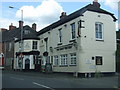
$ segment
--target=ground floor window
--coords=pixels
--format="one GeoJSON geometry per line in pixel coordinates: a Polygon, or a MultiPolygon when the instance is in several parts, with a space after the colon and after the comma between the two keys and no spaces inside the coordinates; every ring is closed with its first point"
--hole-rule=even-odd
{"type": "Polygon", "coordinates": [[[96,56],[96,65],[102,65],[103,63],[103,57],[101,56],[96,56]]]}
{"type": "Polygon", "coordinates": [[[59,65],[58,60],[59,60],[57,55],[55,55],[54,58],[54,66],[58,66],[59,65]]]}
{"type": "Polygon", "coordinates": [[[70,55],[71,59],[71,63],[69,64],[73,65],[76,65],[76,53],[71,53],[70,55]]]}
{"type": "Polygon", "coordinates": [[[61,60],[60,65],[67,65],[68,64],[67,61],[68,57],[67,54],[63,54],[61,55],[60,56],[60,62],[61,60]]]}

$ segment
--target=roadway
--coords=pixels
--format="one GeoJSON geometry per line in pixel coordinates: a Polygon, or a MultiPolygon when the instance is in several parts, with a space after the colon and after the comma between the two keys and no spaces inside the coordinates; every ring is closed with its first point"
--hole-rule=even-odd
{"type": "Polygon", "coordinates": [[[113,76],[97,78],[76,78],[71,75],[63,74],[58,74],[60,73],[55,74],[53,73],[49,74],[45,74],[38,72],[25,72],[7,71],[3,71],[2,74],[2,88],[46,88],[51,90],[55,90],[57,88],[117,88],[118,84],[118,78],[117,76],[113,76]]]}

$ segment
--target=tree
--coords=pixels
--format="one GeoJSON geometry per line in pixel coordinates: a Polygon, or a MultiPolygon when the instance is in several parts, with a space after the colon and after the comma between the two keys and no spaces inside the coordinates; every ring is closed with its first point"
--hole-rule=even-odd
{"type": "Polygon", "coordinates": [[[117,72],[120,72],[120,28],[119,31],[116,31],[117,44],[116,59],[116,66],[117,72]]]}

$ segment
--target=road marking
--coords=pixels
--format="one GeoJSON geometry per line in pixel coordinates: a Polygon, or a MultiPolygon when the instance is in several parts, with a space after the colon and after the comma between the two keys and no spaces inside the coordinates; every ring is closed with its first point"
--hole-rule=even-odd
{"type": "Polygon", "coordinates": [[[23,79],[14,77],[10,77],[10,78],[18,80],[25,80],[23,79]]]}
{"type": "Polygon", "coordinates": [[[53,90],[56,90],[54,89],[49,87],[35,82],[33,82],[33,84],[46,88],[53,90]]]}

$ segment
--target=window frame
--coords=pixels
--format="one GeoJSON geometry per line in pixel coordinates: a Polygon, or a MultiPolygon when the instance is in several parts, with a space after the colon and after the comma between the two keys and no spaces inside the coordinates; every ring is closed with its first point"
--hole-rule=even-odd
{"type": "Polygon", "coordinates": [[[69,25],[71,25],[71,38],[74,39],[76,38],[76,27],[75,22],[69,25]]]}
{"type": "Polygon", "coordinates": [[[103,65],[103,56],[95,56],[95,65],[103,65]],[[98,64],[98,60],[100,59],[101,58],[100,62],[98,64]],[[99,59],[97,59],[98,57],[99,59]]]}
{"type": "Polygon", "coordinates": [[[61,28],[57,31],[59,31],[59,43],[62,43],[62,28],[61,28]]]}
{"type": "Polygon", "coordinates": [[[33,50],[37,50],[38,48],[38,41],[34,41],[33,40],[32,44],[32,48],[33,50]],[[37,43],[35,44],[34,42],[35,42],[37,43]]]}
{"type": "Polygon", "coordinates": [[[68,55],[66,54],[61,54],[60,57],[60,66],[67,66],[68,64],[68,55]]]}
{"type": "Polygon", "coordinates": [[[95,36],[96,40],[103,40],[103,23],[101,22],[96,22],[95,25],[95,36]]]}
{"type": "Polygon", "coordinates": [[[75,65],[77,65],[77,54],[75,53],[70,53],[70,66],[75,65]]]}
{"type": "Polygon", "coordinates": [[[59,64],[59,56],[58,55],[54,55],[54,57],[53,61],[54,59],[53,64],[54,62],[53,66],[58,66],[59,64]]]}

